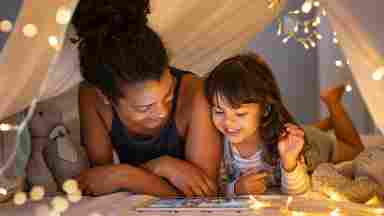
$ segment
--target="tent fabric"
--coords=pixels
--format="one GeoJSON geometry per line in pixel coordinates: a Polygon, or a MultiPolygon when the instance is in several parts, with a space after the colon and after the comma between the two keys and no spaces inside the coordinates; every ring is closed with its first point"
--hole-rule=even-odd
{"type": "Polygon", "coordinates": [[[384,8],[384,1],[380,0],[361,1],[357,0],[324,0],[323,2],[328,15],[329,21],[333,29],[337,34],[340,46],[345,56],[350,62],[349,67],[363,97],[370,113],[377,126],[384,133],[384,62],[384,25],[382,22],[384,15],[381,8],[384,8]],[[381,71],[383,79],[379,81],[373,79],[373,73],[381,71]]]}
{"type": "MultiPolygon", "coordinates": [[[[28,106],[34,98],[38,97],[43,100],[62,94],[73,87],[82,80],[79,71],[76,47],[68,40],[75,35],[74,31],[66,25],[56,23],[56,13],[59,8],[66,7],[73,11],[79,0],[63,0],[59,1],[43,0],[25,0],[13,30],[0,56],[0,70],[2,74],[0,78],[0,97],[2,101],[0,105],[0,120],[20,111],[28,106]],[[38,33],[33,39],[23,35],[22,29],[26,24],[35,24],[38,29],[38,33]],[[60,52],[49,45],[48,36],[57,36],[60,41],[65,41],[59,45],[60,52]],[[41,5],[48,9],[42,10],[41,5]]],[[[268,0],[263,1],[245,0],[212,0],[208,1],[196,0],[185,1],[181,0],[151,0],[152,12],[150,16],[150,25],[159,32],[170,51],[172,64],[176,66],[202,75],[224,58],[238,52],[254,37],[256,33],[262,31],[279,13],[286,3],[286,0],[282,0],[280,5],[272,9],[268,9],[268,0]]]]}

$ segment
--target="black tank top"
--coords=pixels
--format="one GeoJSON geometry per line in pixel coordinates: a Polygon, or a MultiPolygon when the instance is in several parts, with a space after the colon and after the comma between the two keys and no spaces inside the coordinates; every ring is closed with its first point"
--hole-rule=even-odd
{"type": "Polygon", "coordinates": [[[161,156],[168,155],[180,159],[185,159],[185,140],[179,136],[177,126],[176,128],[175,116],[181,81],[184,74],[189,72],[182,71],[175,68],[171,68],[171,73],[176,79],[176,84],[171,110],[170,117],[167,123],[160,131],[160,136],[143,138],[144,137],[139,137],[129,134],[127,129],[119,117],[115,109],[113,107],[113,113],[112,128],[109,134],[113,145],[119,157],[120,163],[127,163],[136,166],[161,156]]]}

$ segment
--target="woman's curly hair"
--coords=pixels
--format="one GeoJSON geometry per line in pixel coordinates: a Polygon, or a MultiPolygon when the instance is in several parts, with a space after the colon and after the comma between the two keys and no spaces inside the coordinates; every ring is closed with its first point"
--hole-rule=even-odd
{"type": "Polygon", "coordinates": [[[80,0],[72,18],[72,23],[76,30],[78,38],[76,40],[78,45],[81,73],[86,81],[101,90],[112,102],[117,103],[117,99],[123,97],[121,89],[123,84],[130,83],[135,83],[150,80],[159,80],[169,63],[169,57],[165,47],[159,35],[147,25],[148,20],[147,16],[150,12],[149,0],[80,0]]]}

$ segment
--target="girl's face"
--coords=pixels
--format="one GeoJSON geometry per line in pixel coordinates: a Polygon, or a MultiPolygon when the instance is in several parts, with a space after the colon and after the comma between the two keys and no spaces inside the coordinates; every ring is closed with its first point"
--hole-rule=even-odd
{"type": "Polygon", "coordinates": [[[243,104],[239,107],[235,108],[228,103],[224,97],[218,96],[216,103],[212,108],[212,118],[214,123],[216,127],[231,143],[236,144],[241,143],[252,138],[259,135],[258,130],[262,113],[261,105],[256,103],[243,104]]]}
{"type": "Polygon", "coordinates": [[[147,81],[132,85],[125,85],[122,89],[124,96],[123,98],[119,99],[118,109],[121,117],[131,124],[135,124],[139,128],[150,131],[162,127],[169,119],[172,106],[172,101],[174,96],[174,92],[176,81],[174,77],[170,73],[169,69],[166,69],[162,77],[159,81],[147,81]]]}

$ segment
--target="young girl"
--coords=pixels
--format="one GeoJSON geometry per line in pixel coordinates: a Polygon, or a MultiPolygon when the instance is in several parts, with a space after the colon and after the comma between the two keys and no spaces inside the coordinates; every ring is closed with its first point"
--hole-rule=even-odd
{"type": "Polygon", "coordinates": [[[300,194],[306,192],[311,185],[304,158],[305,152],[311,147],[305,144],[304,132],[295,122],[283,104],[277,84],[269,68],[264,61],[254,54],[245,54],[236,56],[225,60],[215,68],[206,81],[205,92],[211,107],[212,118],[215,126],[225,136],[224,149],[224,166],[229,182],[226,186],[225,192],[229,195],[256,194],[265,192],[268,186],[279,185],[282,191],[288,194],[300,194]]]}

